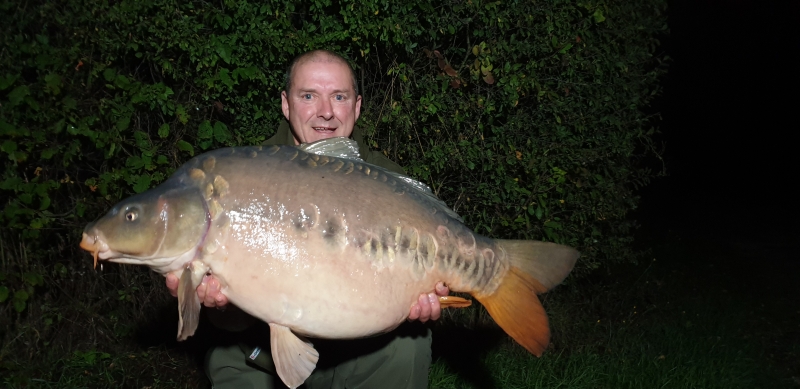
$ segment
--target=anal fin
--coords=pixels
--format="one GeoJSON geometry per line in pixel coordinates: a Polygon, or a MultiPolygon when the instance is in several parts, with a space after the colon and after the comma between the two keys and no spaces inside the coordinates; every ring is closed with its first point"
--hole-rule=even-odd
{"type": "Polygon", "coordinates": [[[206,265],[199,261],[193,261],[183,271],[180,278],[177,295],[178,299],[179,320],[177,341],[183,341],[194,334],[199,323],[201,306],[201,302],[196,292],[196,288],[201,282],[208,268],[206,265]]]}
{"type": "Polygon", "coordinates": [[[304,341],[297,336],[287,327],[269,322],[270,330],[270,338],[272,357],[278,374],[284,384],[293,389],[303,384],[315,368],[319,357],[318,353],[311,344],[304,341]]]}

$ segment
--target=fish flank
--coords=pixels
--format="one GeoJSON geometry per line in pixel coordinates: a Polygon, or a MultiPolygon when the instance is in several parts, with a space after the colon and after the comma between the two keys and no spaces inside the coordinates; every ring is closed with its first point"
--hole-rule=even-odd
{"type": "Polygon", "coordinates": [[[216,158],[212,156],[207,158],[203,160],[202,165],[203,170],[207,172],[211,172],[215,167],[216,162],[216,158]]]}
{"type": "Polygon", "coordinates": [[[195,168],[194,168],[189,171],[189,177],[193,180],[198,182],[202,182],[205,178],[205,174],[202,170],[195,168]]]}

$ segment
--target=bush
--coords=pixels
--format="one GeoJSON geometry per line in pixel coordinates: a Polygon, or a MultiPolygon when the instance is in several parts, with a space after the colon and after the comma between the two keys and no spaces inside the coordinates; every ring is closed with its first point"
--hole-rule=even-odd
{"type": "MultiPolygon", "coordinates": [[[[221,1],[216,3],[147,0],[112,2],[3,2],[0,6],[3,50],[0,54],[0,152],[4,161],[0,183],[3,254],[24,247],[25,261],[4,261],[0,274],[0,302],[4,311],[20,315],[4,321],[3,352],[8,354],[10,326],[21,326],[32,301],[55,310],[76,309],[122,312],[123,300],[136,305],[149,291],[132,287],[153,282],[144,268],[92,273],[87,257],[76,252],[81,228],[120,199],[158,184],[192,155],[218,147],[258,143],[272,135],[280,119],[279,98],[286,64],[298,53],[317,48],[332,49],[350,58],[357,71],[364,102],[361,124],[367,128],[369,143],[406,167],[409,174],[426,182],[477,232],[494,237],[549,240],[577,247],[583,254],[575,273],[585,273],[604,264],[635,259],[631,244],[635,222],[627,217],[638,201],[635,190],[654,176],[639,160],[658,155],[653,142],[653,117],[644,111],[658,91],[657,80],[665,71],[656,52],[658,34],[666,32],[665,0],[647,0],[636,2],[512,1],[392,2],[381,0],[354,2],[221,1]],[[57,305],[59,289],[75,282],[94,285],[86,296],[73,295],[72,305],[57,305]],[[108,301],[109,293],[131,298],[108,301]]],[[[135,306],[141,320],[144,304],[135,306]]]]}

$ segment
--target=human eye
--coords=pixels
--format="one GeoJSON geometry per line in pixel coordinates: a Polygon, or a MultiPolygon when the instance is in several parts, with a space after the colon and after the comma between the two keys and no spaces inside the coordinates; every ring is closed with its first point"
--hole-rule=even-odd
{"type": "Polygon", "coordinates": [[[345,100],[346,97],[345,96],[341,94],[337,94],[336,96],[335,94],[335,98],[337,101],[341,101],[345,100]]]}
{"type": "Polygon", "coordinates": [[[305,100],[310,100],[312,99],[312,95],[309,93],[306,93],[302,94],[301,98],[305,100]]]}

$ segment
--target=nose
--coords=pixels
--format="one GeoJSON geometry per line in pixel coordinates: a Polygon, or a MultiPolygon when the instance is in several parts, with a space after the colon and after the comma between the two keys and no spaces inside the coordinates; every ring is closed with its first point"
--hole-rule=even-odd
{"type": "Polygon", "coordinates": [[[317,112],[318,116],[326,120],[329,120],[333,118],[333,111],[331,102],[327,99],[321,99],[320,105],[317,112]]]}

